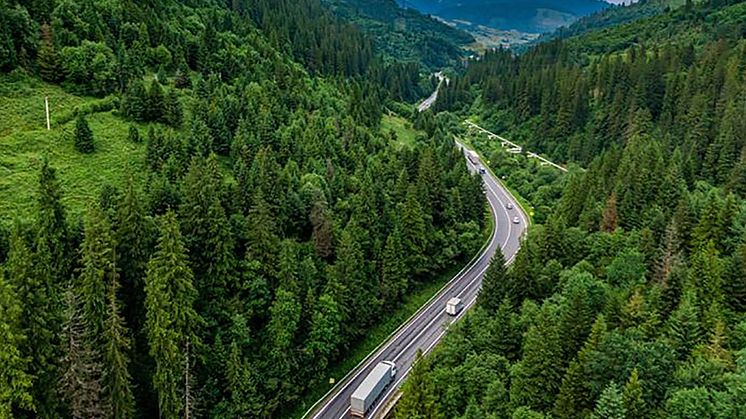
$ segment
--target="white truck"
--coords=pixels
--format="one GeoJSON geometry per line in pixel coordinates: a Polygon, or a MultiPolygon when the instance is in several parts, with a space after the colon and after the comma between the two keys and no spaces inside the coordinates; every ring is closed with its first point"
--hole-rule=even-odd
{"type": "Polygon", "coordinates": [[[384,390],[393,380],[396,375],[397,371],[395,363],[391,361],[383,361],[377,364],[355,391],[352,395],[350,401],[351,405],[350,414],[355,417],[364,418],[366,414],[380,397],[384,390]]]}
{"type": "Polygon", "coordinates": [[[464,307],[463,303],[460,298],[454,297],[449,299],[446,305],[446,313],[452,316],[458,315],[464,307]]]}

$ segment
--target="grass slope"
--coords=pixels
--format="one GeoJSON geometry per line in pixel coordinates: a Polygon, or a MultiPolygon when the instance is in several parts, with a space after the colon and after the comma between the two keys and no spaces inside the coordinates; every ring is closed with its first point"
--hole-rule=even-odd
{"type": "MultiPolygon", "coordinates": [[[[49,96],[51,118],[58,121],[70,119],[76,108],[98,103],[98,99],[76,96],[68,93],[59,87],[18,75],[0,76],[0,197],[0,221],[8,221],[14,217],[31,215],[35,200],[39,169],[45,157],[57,171],[63,194],[63,203],[72,214],[80,213],[105,184],[118,185],[127,171],[135,174],[144,172],[144,144],[134,144],[127,140],[129,124],[110,111],[91,114],[87,118],[94,135],[96,150],[92,155],[81,154],[73,148],[74,121],[70,120],[61,124],[53,122],[51,131],[46,131],[44,111],[44,97],[49,96]]],[[[145,128],[141,127],[141,135],[145,135],[145,128]]]]}

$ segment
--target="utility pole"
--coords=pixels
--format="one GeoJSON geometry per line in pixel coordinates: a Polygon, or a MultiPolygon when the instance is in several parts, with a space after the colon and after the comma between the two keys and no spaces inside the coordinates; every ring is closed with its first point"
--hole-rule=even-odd
{"type": "Polygon", "coordinates": [[[48,96],[45,96],[45,104],[46,118],[47,130],[49,130],[51,129],[50,122],[50,114],[49,109],[48,96]]]}

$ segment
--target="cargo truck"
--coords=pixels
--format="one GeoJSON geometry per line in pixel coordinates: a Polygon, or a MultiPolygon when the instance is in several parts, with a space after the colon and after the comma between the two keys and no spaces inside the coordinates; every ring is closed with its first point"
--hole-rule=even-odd
{"type": "Polygon", "coordinates": [[[365,416],[379,398],[383,392],[393,380],[396,375],[397,371],[395,363],[391,361],[382,361],[372,370],[351,396],[351,407],[350,412],[353,417],[365,418],[365,416]]]}
{"type": "Polygon", "coordinates": [[[476,152],[469,150],[467,150],[466,153],[467,153],[467,157],[471,162],[472,164],[477,165],[479,164],[479,157],[476,152]]]}
{"type": "Polygon", "coordinates": [[[464,307],[463,303],[460,298],[454,297],[449,299],[446,305],[446,313],[452,316],[457,316],[464,307]]]}

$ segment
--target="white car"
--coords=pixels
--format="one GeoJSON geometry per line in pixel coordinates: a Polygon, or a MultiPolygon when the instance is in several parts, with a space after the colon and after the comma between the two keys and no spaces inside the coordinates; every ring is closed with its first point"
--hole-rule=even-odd
{"type": "Polygon", "coordinates": [[[511,210],[515,207],[513,205],[512,202],[507,202],[505,205],[506,209],[511,210]]]}
{"type": "Polygon", "coordinates": [[[514,216],[516,217],[513,217],[512,222],[515,224],[520,224],[520,218],[518,216],[514,216]]]}

